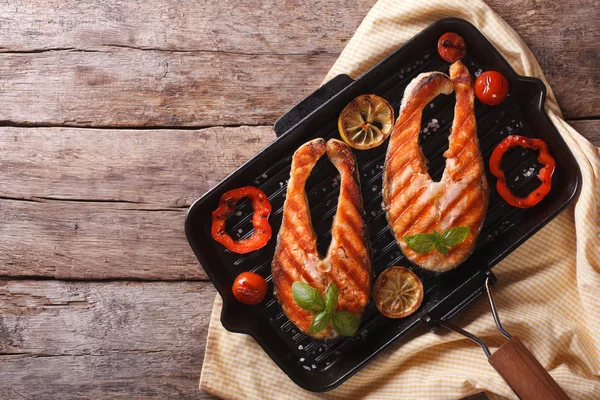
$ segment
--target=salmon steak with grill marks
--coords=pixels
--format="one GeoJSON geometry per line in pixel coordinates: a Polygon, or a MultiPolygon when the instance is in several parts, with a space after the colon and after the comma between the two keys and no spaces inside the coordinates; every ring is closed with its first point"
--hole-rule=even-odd
{"type": "Polygon", "coordinates": [[[332,139],[327,142],[323,139],[314,139],[301,146],[293,155],[290,175],[283,212],[283,218],[272,263],[272,271],[275,295],[288,318],[303,332],[312,337],[323,339],[336,337],[337,333],[330,327],[314,334],[309,334],[308,330],[315,316],[314,312],[304,310],[295,303],[292,293],[292,284],[297,281],[304,282],[315,288],[324,295],[329,283],[335,283],[339,292],[336,310],[352,312],[359,319],[369,301],[371,281],[371,269],[368,233],[364,218],[357,163],[349,147],[341,141],[332,139]],[[317,249],[317,238],[313,229],[308,201],[305,190],[306,181],[318,160],[326,154],[340,174],[340,190],[337,208],[331,227],[331,242],[325,257],[320,256],[317,249]]]}
{"type": "Polygon", "coordinates": [[[409,260],[423,268],[434,271],[445,271],[455,268],[472,253],[485,218],[489,196],[489,191],[477,135],[474,108],[474,96],[470,73],[459,60],[450,66],[450,76],[440,72],[421,73],[406,88],[397,120],[390,138],[384,166],[383,187],[383,203],[389,225],[402,251],[409,260]],[[423,107],[440,94],[448,95],[455,91],[456,102],[448,149],[444,154],[447,162],[440,182],[433,181],[428,173],[426,161],[419,144],[419,137],[423,107]],[[445,255],[433,250],[422,255],[414,251],[404,242],[404,237],[422,233],[443,232],[447,229],[456,226],[470,226],[470,232],[463,242],[449,248],[449,253],[445,255]]]}

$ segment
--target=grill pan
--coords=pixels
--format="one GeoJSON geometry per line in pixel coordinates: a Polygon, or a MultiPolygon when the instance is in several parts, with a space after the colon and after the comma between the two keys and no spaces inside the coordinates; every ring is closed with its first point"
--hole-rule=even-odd
{"type": "MultiPolygon", "coordinates": [[[[384,60],[356,80],[344,75],[337,76],[293,108],[275,123],[276,140],[195,202],[188,211],[185,224],[187,238],[199,261],[223,299],[222,324],[229,331],[251,335],[283,371],[302,388],[315,392],[331,390],[353,375],[386,348],[418,326],[434,327],[441,325],[487,290],[485,285],[496,281],[490,269],[571,204],[580,189],[581,175],[574,157],[544,111],[546,88],[541,80],[517,75],[490,42],[471,24],[461,19],[447,18],[432,24],[384,60]],[[465,39],[469,51],[463,61],[473,75],[491,69],[501,72],[509,81],[510,95],[500,106],[490,107],[475,102],[478,135],[491,190],[488,213],[474,253],[456,269],[441,273],[427,271],[413,265],[403,256],[390,231],[381,204],[382,169],[387,144],[365,151],[354,151],[359,167],[362,193],[372,248],[373,281],[380,272],[393,265],[403,265],[414,271],[422,280],[425,291],[423,303],[417,312],[406,318],[394,320],[383,317],[371,301],[364,313],[359,330],[353,338],[340,338],[329,341],[315,340],[303,334],[288,320],[272,293],[271,262],[281,221],[292,154],[302,144],[314,138],[338,138],[337,119],[342,109],[356,96],[372,92],[387,99],[394,108],[396,116],[406,86],[418,73],[437,70],[448,73],[449,65],[437,55],[437,40],[444,32],[456,32],[465,39]],[[524,210],[511,207],[501,199],[495,189],[496,179],[489,173],[488,162],[493,148],[510,133],[540,138],[546,142],[557,163],[551,191],[536,207],[524,210]],[[245,255],[233,254],[211,238],[211,212],[216,209],[221,195],[226,191],[248,185],[256,186],[266,193],[273,207],[270,221],[274,236],[265,248],[245,255]],[[237,302],[231,291],[234,277],[247,270],[263,275],[268,283],[267,297],[260,305],[250,306],[237,302]]],[[[306,188],[320,253],[324,254],[331,238],[330,230],[339,192],[336,168],[324,156],[316,165],[307,183],[306,188]]],[[[442,153],[448,148],[448,138],[453,118],[454,95],[437,97],[423,112],[420,140],[432,179],[440,180],[445,163],[442,153]]],[[[535,152],[519,148],[507,152],[502,164],[509,183],[517,194],[524,195],[540,184],[536,176],[540,166],[535,152]]],[[[234,239],[248,237],[252,233],[250,203],[243,199],[238,205],[238,211],[227,219],[227,230],[234,239]]]]}

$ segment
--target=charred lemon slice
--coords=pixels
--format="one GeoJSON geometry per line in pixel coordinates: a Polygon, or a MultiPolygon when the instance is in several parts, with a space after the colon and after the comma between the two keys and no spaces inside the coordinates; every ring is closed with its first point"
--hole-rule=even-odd
{"type": "Polygon", "coordinates": [[[400,318],[405,317],[415,312],[422,303],[424,291],[423,286],[421,281],[413,272],[406,268],[398,266],[393,266],[382,272],[377,279],[374,288],[374,299],[377,309],[385,316],[391,318],[400,318]]]}
{"type": "Polygon", "coordinates": [[[392,132],[394,120],[394,111],[390,104],[384,99],[376,95],[370,94],[366,94],[357,97],[350,102],[343,110],[340,115],[338,121],[338,130],[343,140],[350,146],[356,149],[365,150],[376,147],[383,143],[392,132]]]}

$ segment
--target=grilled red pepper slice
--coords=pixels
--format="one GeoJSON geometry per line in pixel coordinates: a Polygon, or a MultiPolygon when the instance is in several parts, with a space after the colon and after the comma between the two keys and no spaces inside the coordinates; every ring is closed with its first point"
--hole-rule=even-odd
{"type": "Polygon", "coordinates": [[[229,191],[223,194],[220,200],[218,208],[212,214],[212,221],[211,234],[214,239],[233,252],[243,254],[259,249],[265,246],[270,239],[272,234],[272,230],[268,220],[272,208],[265,193],[257,188],[250,186],[229,191]],[[231,237],[225,230],[226,218],[234,212],[238,201],[247,196],[250,200],[254,211],[252,219],[254,230],[253,234],[248,238],[237,241],[234,241],[231,237]]]}
{"type": "Polygon", "coordinates": [[[552,176],[555,169],[555,161],[549,153],[546,143],[539,139],[534,139],[516,135],[512,135],[505,138],[494,150],[490,159],[490,169],[493,175],[498,179],[496,186],[498,192],[503,199],[510,205],[521,208],[529,208],[535,206],[547,195],[551,188],[552,176]],[[501,168],[501,162],[504,155],[508,149],[515,146],[519,146],[532,149],[539,151],[538,160],[543,166],[537,175],[542,183],[526,197],[522,198],[513,194],[507,185],[505,175],[501,168]]]}

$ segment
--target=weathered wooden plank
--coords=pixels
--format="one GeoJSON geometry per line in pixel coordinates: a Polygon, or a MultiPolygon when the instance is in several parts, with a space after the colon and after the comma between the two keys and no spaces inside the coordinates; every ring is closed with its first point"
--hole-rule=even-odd
{"type": "MultiPolygon", "coordinates": [[[[207,279],[186,241],[183,230],[185,208],[188,204],[274,137],[269,128],[242,127],[238,128],[215,128],[199,131],[171,131],[164,135],[161,131],[103,130],[101,135],[95,130],[75,128],[4,128],[0,133],[4,180],[0,203],[0,276],[39,276],[66,279],[207,279]],[[10,200],[5,198],[35,199],[31,201],[10,200]],[[237,147],[239,151],[235,157],[228,156],[237,147]]],[[[600,146],[600,120],[571,122],[577,130],[600,146]]]]}
{"type": "MultiPolygon", "coordinates": [[[[0,20],[2,46],[11,52],[30,51],[32,47],[73,49],[21,54],[4,54],[0,69],[0,80],[4,83],[0,95],[0,120],[21,124],[66,124],[92,126],[199,126],[241,124],[270,124],[287,109],[315,89],[342,49],[342,36],[348,37],[363,17],[366,7],[336,2],[319,2],[309,7],[311,12],[303,13],[287,2],[270,2],[261,7],[246,1],[241,7],[252,12],[244,14],[233,11],[234,3],[212,2],[195,6],[190,2],[166,6],[157,0],[154,7],[146,2],[122,2],[109,6],[102,2],[82,2],[70,12],[56,3],[55,11],[44,2],[38,0],[27,4],[8,2],[3,4],[0,14],[9,16],[0,20]],[[149,16],[142,25],[128,22],[141,15],[149,16]],[[161,20],[156,31],[152,31],[157,20],[161,20]]],[[[572,0],[554,5],[549,2],[527,2],[526,13],[521,2],[492,1],[491,5],[517,29],[531,45],[556,92],[567,117],[599,115],[600,97],[589,94],[599,92],[600,84],[597,78],[600,29],[589,0],[572,0]]]]}
{"type": "Polygon", "coordinates": [[[206,279],[206,275],[198,263],[185,238],[184,227],[185,209],[163,209],[149,210],[130,203],[57,201],[37,202],[9,200],[0,200],[0,276],[28,277],[39,276],[67,279],[106,279],[191,280],[206,279]]]}
{"type": "Polygon", "coordinates": [[[166,398],[197,399],[212,398],[198,390],[198,385],[212,303],[216,292],[209,282],[187,282],[161,283],[121,282],[97,283],[46,281],[10,281],[0,281],[0,382],[0,399],[108,399],[119,398],[162,399],[166,398]]]}
{"type": "Polygon", "coordinates": [[[109,50],[91,51],[54,51],[30,54],[3,54],[0,66],[0,79],[2,86],[0,93],[0,120],[16,124],[40,124],[90,126],[203,126],[241,124],[270,124],[289,108],[316,89],[337,57],[330,54],[308,55],[252,55],[227,53],[148,51],[133,49],[114,48],[109,50]]]}
{"type": "Polygon", "coordinates": [[[256,54],[287,54],[292,53],[309,54],[321,52],[339,53],[376,0],[313,1],[247,0],[202,1],[188,0],[173,2],[161,0],[120,0],[107,2],[94,0],[83,0],[66,6],[62,0],[29,0],[25,3],[18,1],[0,3],[0,49],[12,51],[36,51],[57,48],[85,48],[112,45],[185,51],[196,50],[251,53],[256,54]]]}
{"type": "Polygon", "coordinates": [[[160,208],[188,206],[196,199],[268,144],[275,138],[272,128],[267,126],[234,128],[217,127],[198,130],[125,130],[62,128],[22,128],[0,127],[0,160],[2,169],[3,183],[0,187],[0,197],[32,199],[41,198],[135,202],[138,208],[160,208]]]}

